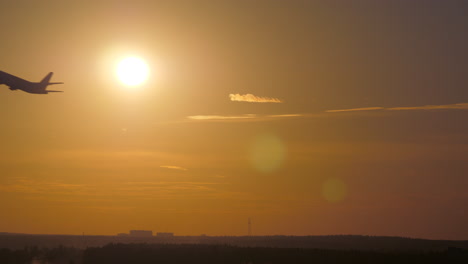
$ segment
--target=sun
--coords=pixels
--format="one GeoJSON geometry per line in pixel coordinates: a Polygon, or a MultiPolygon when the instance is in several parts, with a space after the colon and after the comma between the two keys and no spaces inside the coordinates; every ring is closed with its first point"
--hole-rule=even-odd
{"type": "Polygon", "coordinates": [[[122,83],[129,86],[134,86],[139,85],[143,83],[148,79],[149,73],[149,67],[143,59],[136,57],[127,57],[120,61],[118,64],[116,71],[117,76],[122,83]]]}

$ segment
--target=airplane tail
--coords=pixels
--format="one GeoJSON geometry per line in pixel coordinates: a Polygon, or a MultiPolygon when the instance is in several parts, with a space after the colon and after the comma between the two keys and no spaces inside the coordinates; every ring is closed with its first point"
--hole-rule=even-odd
{"type": "Polygon", "coordinates": [[[48,85],[61,84],[63,84],[63,82],[53,82],[51,83],[50,81],[52,77],[53,73],[54,72],[51,72],[45,76],[40,83],[40,87],[45,90],[48,85]]]}
{"type": "Polygon", "coordinates": [[[53,74],[53,72],[51,72],[45,76],[40,83],[42,83],[40,84],[44,86],[42,87],[46,87],[48,85],[51,78],[53,74]]]}

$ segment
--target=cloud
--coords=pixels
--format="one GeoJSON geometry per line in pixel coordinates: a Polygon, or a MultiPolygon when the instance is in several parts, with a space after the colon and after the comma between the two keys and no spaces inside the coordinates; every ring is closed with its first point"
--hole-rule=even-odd
{"type": "Polygon", "coordinates": [[[164,165],[159,167],[164,168],[178,170],[186,171],[189,169],[178,166],[164,165]]]}
{"type": "Polygon", "coordinates": [[[468,103],[456,103],[458,104],[440,105],[427,105],[423,106],[407,107],[400,107],[386,108],[386,110],[433,110],[441,110],[454,109],[458,109],[462,110],[464,109],[468,109],[468,103]]]}
{"type": "Polygon", "coordinates": [[[279,115],[269,115],[266,117],[275,118],[281,118],[296,117],[301,117],[305,115],[301,114],[281,114],[279,115]]]}
{"type": "Polygon", "coordinates": [[[107,182],[87,184],[72,184],[61,182],[40,181],[32,179],[17,179],[9,183],[0,183],[0,191],[4,193],[21,193],[25,195],[24,197],[33,200],[46,200],[56,202],[79,203],[85,200],[90,200],[102,202],[113,201],[120,199],[126,200],[131,199],[142,199],[147,200],[162,199],[185,198],[189,196],[192,198],[200,197],[201,198],[215,198],[217,199],[230,197],[234,198],[238,195],[230,191],[224,190],[229,183],[211,182],[183,181],[169,181],[117,182],[107,182]]]}
{"type": "Polygon", "coordinates": [[[287,118],[298,117],[305,117],[305,115],[301,114],[290,114],[268,115],[263,115],[248,114],[244,115],[235,115],[231,116],[215,115],[203,115],[189,116],[186,118],[196,121],[232,121],[230,122],[237,121],[243,122],[254,121],[268,121],[287,118]]]}
{"type": "Polygon", "coordinates": [[[420,106],[398,107],[392,107],[388,108],[382,107],[373,107],[357,108],[345,109],[331,110],[327,110],[324,112],[330,113],[345,112],[364,111],[385,110],[394,111],[398,111],[425,110],[444,110],[457,109],[461,110],[468,109],[468,103],[456,103],[458,104],[438,105],[430,105],[420,106]]]}
{"type": "Polygon", "coordinates": [[[368,111],[379,110],[386,109],[382,107],[366,107],[364,108],[355,108],[347,109],[329,110],[324,111],[328,113],[345,112],[364,111],[368,111]]]}
{"type": "Polygon", "coordinates": [[[456,103],[458,104],[440,105],[431,105],[407,107],[369,107],[357,108],[343,109],[327,110],[323,112],[314,113],[294,114],[259,115],[255,114],[233,115],[200,115],[188,116],[185,118],[195,121],[230,122],[252,122],[271,121],[283,119],[296,118],[312,118],[329,117],[328,113],[334,113],[376,111],[401,111],[408,110],[406,111],[417,110],[451,110],[455,109],[463,110],[468,109],[468,103],[456,103]]]}
{"type": "Polygon", "coordinates": [[[230,100],[233,101],[244,102],[263,103],[282,103],[283,101],[277,98],[263,97],[256,96],[252,94],[243,94],[245,95],[237,94],[229,94],[230,100]]]}
{"type": "Polygon", "coordinates": [[[0,190],[4,192],[16,192],[32,194],[45,194],[74,195],[83,191],[88,186],[81,184],[70,184],[58,182],[43,182],[29,179],[25,178],[17,178],[13,183],[7,184],[0,184],[0,190]]]}
{"type": "Polygon", "coordinates": [[[252,119],[257,117],[257,115],[253,114],[247,114],[243,115],[232,116],[212,115],[200,115],[190,116],[186,117],[189,119],[196,120],[226,120],[245,119],[252,119]]]}

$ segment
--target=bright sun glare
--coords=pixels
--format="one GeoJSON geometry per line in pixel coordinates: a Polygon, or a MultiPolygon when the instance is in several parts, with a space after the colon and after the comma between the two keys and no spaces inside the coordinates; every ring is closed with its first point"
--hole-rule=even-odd
{"type": "Polygon", "coordinates": [[[124,84],[130,86],[134,86],[144,83],[148,78],[149,72],[149,68],[145,61],[140,58],[136,57],[127,57],[119,62],[117,69],[117,75],[120,81],[124,84]]]}

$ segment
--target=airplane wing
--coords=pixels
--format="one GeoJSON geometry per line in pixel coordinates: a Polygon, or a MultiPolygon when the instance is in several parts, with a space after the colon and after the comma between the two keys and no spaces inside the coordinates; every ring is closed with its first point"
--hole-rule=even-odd
{"type": "Polygon", "coordinates": [[[2,71],[0,71],[0,84],[4,84],[10,87],[12,87],[25,84],[29,84],[30,82],[15,76],[2,71]]]}

